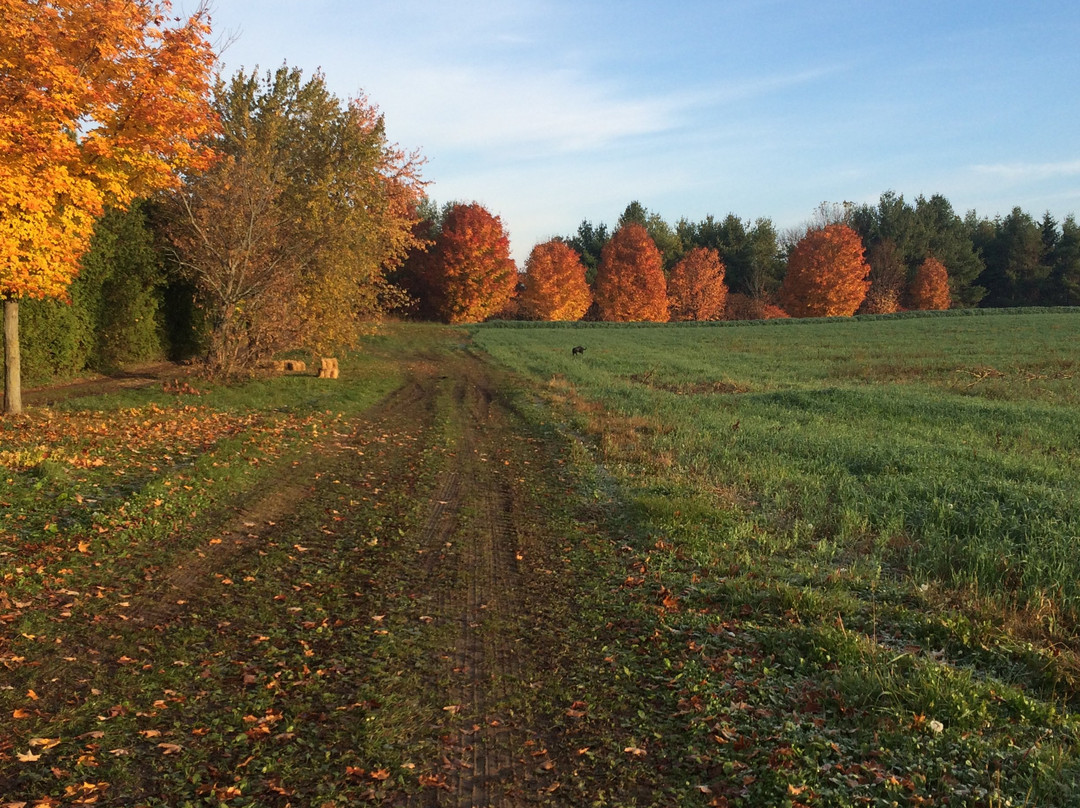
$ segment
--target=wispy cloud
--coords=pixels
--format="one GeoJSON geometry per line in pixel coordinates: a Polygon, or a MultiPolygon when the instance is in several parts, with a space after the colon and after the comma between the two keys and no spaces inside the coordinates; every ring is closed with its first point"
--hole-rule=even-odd
{"type": "Polygon", "coordinates": [[[653,96],[635,95],[610,82],[597,81],[568,68],[524,75],[505,75],[485,68],[445,67],[414,69],[404,76],[402,91],[396,97],[395,123],[403,128],[422,131],[441,148],[469,151],[495,150],[520,157],[573,153],[607,147],[624,139],[672,130],[683,124],[696,99],[687,95],[653,96]]]}
{"type": "Polygon", "coordinates": [[[1048,180],[1080,175],[1080,159],[1055,162],[1029,163],[1023,162],[975,165],[971,169],[978,174],[991,176],[1011,182],[1024,182],[1048,180]]]}

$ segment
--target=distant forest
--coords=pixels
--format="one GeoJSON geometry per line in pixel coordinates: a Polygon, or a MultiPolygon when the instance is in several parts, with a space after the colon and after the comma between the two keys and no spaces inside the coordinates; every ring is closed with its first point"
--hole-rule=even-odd
{"type": "Polygon", "coordinates": [[[564,238],[581,256],[586,268],[594,274],[604,245],[617,228],[630,221],[644,225],[663,255],[668,270],[692,247],[716,248],[726,267],[726,282],[731,292],[764,299],[777,294],[786,275],[789,252],[809,228],[840,222],[851,226],[862,238],[873,287],[899,289],[913,278],[920,264],[931,255],[947,267],[953,307],[1080,306],[1080,230],[1072,214],[1060,222],[1047,212],[1039,219],[1017,207],[1004,217],[981,218],[972,210],[961,218],[943,195],[919,196],[912,203],[891,190],[882,195],[877,205],[822,204],[806,226],[780,233],[769,218],[745,220],[732,213],[719,220],[711,215],[696,223],[682,218],[673,226],[635,201],[628,205],[615,227],[583,221],[576,232],[564,238]]]}

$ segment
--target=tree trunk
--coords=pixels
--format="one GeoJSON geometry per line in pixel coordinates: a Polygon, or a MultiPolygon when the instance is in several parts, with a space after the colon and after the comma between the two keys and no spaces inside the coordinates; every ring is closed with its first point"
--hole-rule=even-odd
{"type": "Polygon", "coordinates": [[[5,372],[4,399],[4,413],[9,414],[22,414],[21,377],[18,318],[18,299],[5,299],[3,305],[4,361],[5,372]]]}

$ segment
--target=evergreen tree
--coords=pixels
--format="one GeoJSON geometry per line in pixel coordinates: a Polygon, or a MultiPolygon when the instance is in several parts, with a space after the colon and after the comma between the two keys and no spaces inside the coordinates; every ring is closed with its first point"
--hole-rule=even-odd
{"type": "Polygon", "coordinates": [[[1050,267],[1044,262],[1045,252],[1042,227],[1029,215],[1016,206],[1008,216],[992,223],[992,235],[981,245],[986,268],[979,278],[981,284],[987,289],[986,304],[993,307],[1040,305],[1044,285],[1050,273],[1050,267]]]}
{"type": "Polygon", "coordinates": [[[1049,287],[1052,297],[1051,302],[1058,305],[1080,306],[1080,226],[1071,214],[1062,223],[1060,236],[1056,239],[1051,256],[1052,271],[1049,287]]]}

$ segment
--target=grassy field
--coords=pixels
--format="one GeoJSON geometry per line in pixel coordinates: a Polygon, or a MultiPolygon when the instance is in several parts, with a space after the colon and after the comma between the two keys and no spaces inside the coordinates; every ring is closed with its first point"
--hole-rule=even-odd
{"type": "Polygon", "coordinates": [[[1080,384],[1075,375],[1080,313],[1055,312],[734,326],[390,328],[343,362],[340,383],[286,376],[226,389],[201,382],[82,398],[0,423],[0,806],[220,806],[473,805],[634,806],[1072,806],[1080,803],[1080,571],[1076,560],[1080,384]]]}
{"type": "Polygon", "coordinates": [[[1042,615],[1047,627],[1072,635],[1080,610],[1080,474],[1080,363],[1076,355],[1080,326],[1079,313],[787,324],[757,327],[600,328],[577,331],[539,329],[480,329],[476,342],[512,368],[597,404],[626,420],[626,434],[605,434],[606,447],[629,477],[637,475],[642,496],[663,499],[698,493],[730,529],[710,536],[688,526],[706,556],[720,550],[737,562],[782,554],[823,567],[875,566],[920,585],[946,585],[1042,615]],[[585,358],[571,358],[571,345],[587,344],[585,358]]]}
{"type": "MultiPolygon", "coordinates": [[[[680,654],[689,675],[666,711],[691,713],[712,729],[735,726],[788,750],[784,765],[815,758],[815,771],[804,775],[823,804],[889,804],[889,797],[861,792],[833,755],[853,741],[883,750],[878,758],[901,804],[928,804],[919,783],[955,791],[961,804],[1071,804],[1079,800],[1074,712],[1080,704],[1077,619],[1080,614],[1080,421],[1077,346],[1080,314],[1063,313],[697,326],[476,328],[474,341],[502,363],[532,378],[605,470],[595,485],[648,554],[649,574],[636,577],[659,593],[662,630],[697,648],[714,647],[725,617],[738,625],[741,687],[708,672],[715,652],[680,654]],[[826,703],[827,733],[806,717],[826,703]]],[[[690,720],[680,728],[681,755],[694,758],[708,732],[690,720]]],[[[762,757],[755,752],[730,754],[727,762],[761,777],[762,757]]]]}

